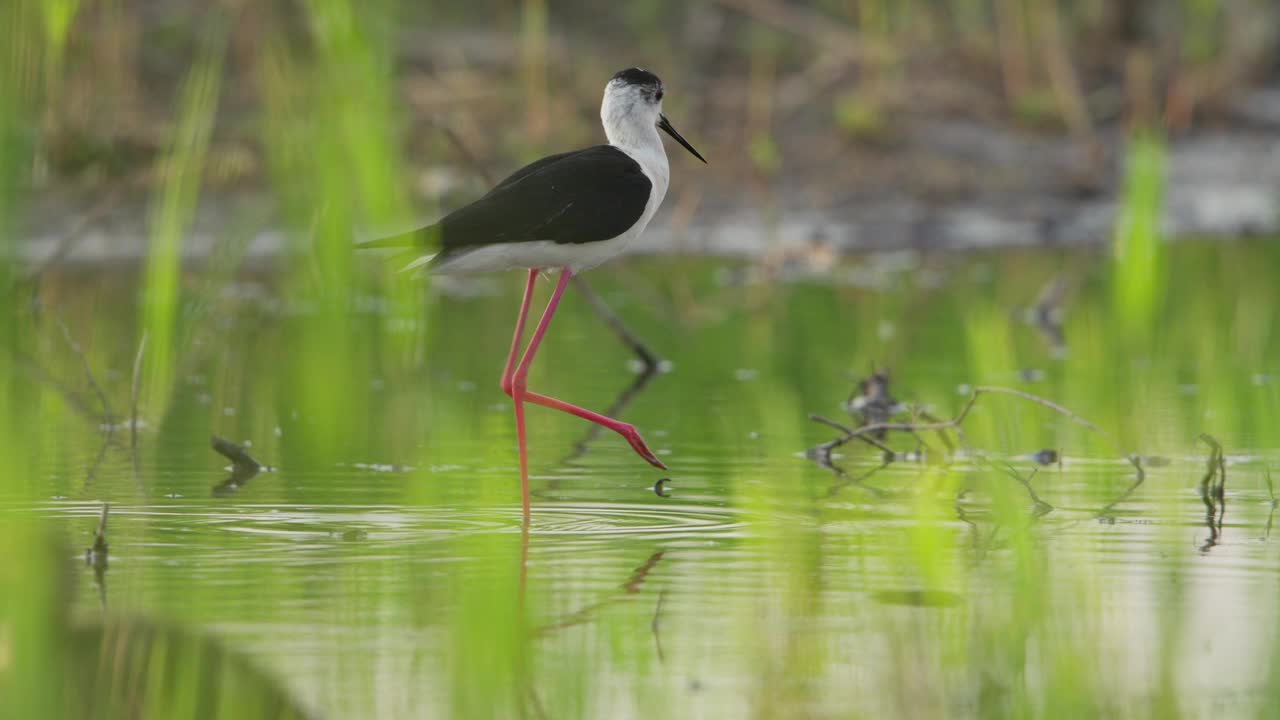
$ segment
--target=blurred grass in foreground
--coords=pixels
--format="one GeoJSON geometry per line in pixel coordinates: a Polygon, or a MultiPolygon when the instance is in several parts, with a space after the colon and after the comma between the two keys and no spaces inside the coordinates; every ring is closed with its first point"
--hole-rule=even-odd
{"type": "Polygon", "coordinates": [[[1113,239],[1115,271],[1116,308],[1142,342],[1149,339],[1165,284],[1164,241],[1159,230],[1164,203],[1164,142],[1150,133],[1140,133],[1132,139],[1128,150],[1124,188],[1113,239]]]}
{"type": "Polygon", "coordinates": [[[169,148],[162,181],[150,222],[150,239],[144,278],[144,328],[150,343],[150,355],[146,359],[149,416],[158,417],[166,412],[177,361],[188,346],[188,339],[180,329],[178,312],[184,304],[179,287],[185,240],[191,231],[200,193],[200,184],[219,100],[225,39],[222,32],[215,31],[209,36],[207,49],[196,62],[184,82],[177,125],[169,148]]]}

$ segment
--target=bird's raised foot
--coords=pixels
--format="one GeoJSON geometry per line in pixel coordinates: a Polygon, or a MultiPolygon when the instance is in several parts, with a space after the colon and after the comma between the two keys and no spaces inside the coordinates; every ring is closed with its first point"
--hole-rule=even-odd
{"type": "Polygon", "coordinates": [[[518,371],[512,381],[511,395],[514,402],[518,405],[528,402],[568,413],[614,431],[624,437],[635,451],[650,464],[661,469],[667,469],[665,465],[648,447],[634,425],[617,420],[541,394],[527,391],[524,376],[518,371]]]}
{"type": "Polygon", "coordinates": [[[628,424],[624,424],[616,430],[626,439],[634,450],[644,459],[652,465],[664,471],[667,467],[648,447],[634,426],[628,424]]]}

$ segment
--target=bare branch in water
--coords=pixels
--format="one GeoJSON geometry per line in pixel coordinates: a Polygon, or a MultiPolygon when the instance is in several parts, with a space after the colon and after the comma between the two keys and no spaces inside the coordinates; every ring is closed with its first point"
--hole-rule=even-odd
{"type": "Polygon", "coordinates": [[[580,295],[584,298],[592,309],[610,328],[618,337],[641,361],[644,367],[644,373],[650,373],[656,371],[661,361],[659,357],[651,350],[632,332],[625,326],[619,317],[589,285],[580,275],[575,275],[570,278],[580,295]]]}
{"type": "MultiPolygon", "coordinates": [[[[828,457],[831,450],[855,439],[862,439],[870,435],[886,432],[918,433],[924,431],[936,431],[951,430],[959,433],[960,427],[980,396],[987,394],[999,394],[1012,396],[1039,405],[1056,413],[1089,430],[1109,444],[1114,450],[1134,467],[1138,475],[1138,485],[1146,477],[1139,456],[1124,451],[1116,439],[1098,426],[1064,407],[1046,399],[1019,390],[993,386],[980,386],[975,388],[958,414],[950,420],[919,423],[873,423],[854,429],[845,428],[842,436],[814,448],[810,453],[828,457]]],[[[831,420],[814,420],[832,426],[831,420]]]]}
{"type": "MultiPolygon", "coordinates": [[[[851,435],[864,442],[880,449],[887,454],[891,456],[895,454],[893,450],[875,438],[869,435],[859,434],[854,430],[842,424],[820,415],[810,414],[810,420],[829,426],[847,435],[851,435]]],[[[829,456],[830,450],[847,441],[842,439],[831,443],[825,443],[815,448],[829,456]]]]}

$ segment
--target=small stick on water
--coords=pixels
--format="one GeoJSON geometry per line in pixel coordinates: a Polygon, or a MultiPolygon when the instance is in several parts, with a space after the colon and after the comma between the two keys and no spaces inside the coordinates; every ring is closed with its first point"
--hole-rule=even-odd
{"type": "Polygon", "coordinates": [[[140,381],[142,365],[148,338],[148,333],[145,329],[140,340],[132,371],[130,400],[131,404],[130,427],[130,448],[136,459],[138,418],[138,402],[140,391],[140,381]]]}
{"type": "Polygon", "coordinates": [[[211,435],[211,446],[213,450],[229,460],[236,469],[259,471],[263,469],[262,465],[240,446],[227,440],[211,435]]]}

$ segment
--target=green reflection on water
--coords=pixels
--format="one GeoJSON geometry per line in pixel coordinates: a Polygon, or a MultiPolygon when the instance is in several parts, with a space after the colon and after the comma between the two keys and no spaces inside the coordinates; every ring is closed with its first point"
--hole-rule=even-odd
{"type": "MultiPolygon", "coordinates": [[[[1045,253],[853,260],[829,275],[777,284],[719,260],[641,259],[590,274],[591,283],[670,364],[622,410],[672,467],[662,476],[609,434],[574,452],[587,429],[579,420],[536,408],[529,412],[534,524],[521,533],[512,411],[496,385],[518,299],[517,275],[488,277],[444,295],[387,293],[375,261],[351,269],[362,289],[333,311],[284,278],[246,274],[216,293],[183,297],[204,311],[176,315],[189,343],[161,414],[145,413],[136,462],[119,431],[104,449],[86,364],[117,413],[129,405],[136,313],[133,277],[71,274],[44,284],[84,359],[48,319],[17,324],[9,336],[28,364],[7,357],[5,456],[15,468],[0,489],[14,515],[42,518],[76,549],[88,546],[101,500],[112,501],[111,564],[100,585],[87,568],[74,568],[76,627],[123,615],[215,636],[279,678],[294,698],[329,717],[679,716],[839,717],[1185,715],[1229,704],[1232,714],[1264,713],[1274,692],[1276,569],[1265,471],[1277,465],[1280,339],[1272,322],[1280,245],[1184,242],[1167,248],[1167,294],[1140,344],[1115,308],[1114,274],[1093,255],[1045,253]],[[801,455],[834,432],[806,419],[813,412],[844,422],[850,377],[890,367],[894,396],[951,418],[976,384],[1014,387],[1062,403],[1149,460],[1146,481],[1134,490],[1134,470],[1096,435],[1040,407],[1004,396],[983,397],[963,426],[968,453],[950,457],[935,435],[923,435],[925,460],[880,466],[879,450],[850,443],[826,470],[801,455]],[[1196,486],[1205,468],[1201,431],[1217,436],[1228,451],[1227,505],[1222,529],[1210,531],[1196,486]],[[215,498],[226,462],[207,447],[211,433],[243,444],[270,469],[215,498]],[[1064,287],[1061,351],[1026,311],[1056,278],[1064,287]],[[1063,463],[1038,467],[1026,456],[1044,448],[1062,452],[1063,463]],[[672,497],[657,497],[652,485],[669,476],[672,497]]],[[[571,292],[530,375],[531,388],[601,410],[632,382],[628,352],[571,292]]],[[[55,682],[23,648],[59,647],[60,618],[0,633],[8,682],[55,682]]],[[[44,547],[33,531],[6,529],[9,547],[44,547]]],[[[32,551],[21,566],[39,575],[54,562],[32,551]]],[[[9,567],[6,590],[33,581],[9,567]]],[[[914,438],[891,438],[897,451],[916,450],[914,438]]],[[[5,618],[34,617],[11,604],[5,618]]]]}

